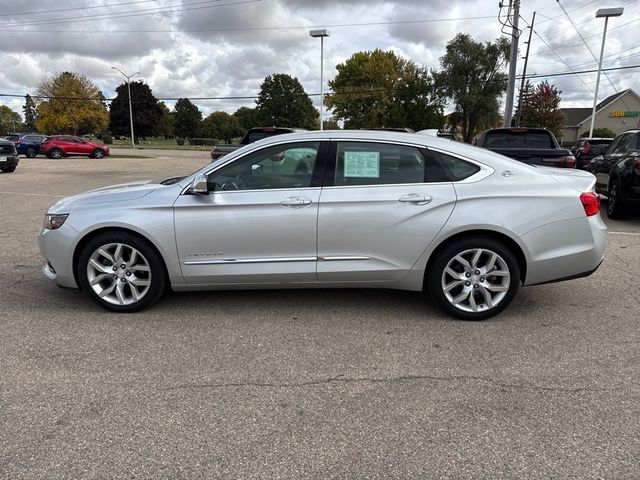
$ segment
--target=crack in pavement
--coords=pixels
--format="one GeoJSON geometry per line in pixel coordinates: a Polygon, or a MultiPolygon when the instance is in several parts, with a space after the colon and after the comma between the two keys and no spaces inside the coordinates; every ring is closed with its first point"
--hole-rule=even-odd
{"type": "Polygon", "coordinates": [[[387,378],[349,378],[341,375],[324,379],[297,383],[263,383],[259,382],[194,384],[185,384],[163,389],[166,391],[184,389],[206,389],[256,387],[273,388],[294,388],[324,385],[334,383],[385,383],[422,380],[445,381],[478,381],[492,384],[501,388],[510,388],[528,390],[567,393],[592,392],[613,392],[617,390],[612,388],[568,387],[563,387],[559,386],[549,387],[534,385],[509,383],[493,380],[485,377],[475,376],[444,376],[410,375],[387,378]]]}

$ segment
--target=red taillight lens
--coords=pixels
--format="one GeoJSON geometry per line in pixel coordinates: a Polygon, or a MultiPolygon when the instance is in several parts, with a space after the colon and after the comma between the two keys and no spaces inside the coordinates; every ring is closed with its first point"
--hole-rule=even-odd
{"type": "Polygon", "coordinates": [[[580,195],[580,200],[584,208],[585,212],[587,216],[592,216],[598,214],[600,210],[600,197],[597,193],[593,192],[587,192],[580,195]]]}
{"type": "Polygon", "coordinates": [[[566,156],[554,158],[542,158],[543,165],[546,165],[554,167],[565,168],[575,168],[576,164],[576,160],[574,156],[570,155],[566,156]]]}
{"type": "Polygon", "coordinates": [[[636,175],[640,175],[640,160],[636,160],[634,163],[633,168],[633,170],[636,175]]]}

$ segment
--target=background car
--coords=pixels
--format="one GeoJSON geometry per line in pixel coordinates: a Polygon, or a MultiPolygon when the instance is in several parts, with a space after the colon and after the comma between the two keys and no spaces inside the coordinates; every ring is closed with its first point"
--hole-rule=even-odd
{"type": "Polygon", "coordinates": [[[2,138],[3,138],[10,141],[15,143],[20,137],[23,134],[19,133],[8,133],[8,134],[3,136],[2,138]]]}
{"type": "Polygon", "coordinates": [[[29,158],[34,158],[40,151],[42,141],[48,137],[46,135],[36,134],[22,134],[19,139],[15,141],[16,149],[18,153],[24,155],[29,158]]]}
{"type": "Polygon", "coordinates": [[[18,165],[19,160],[15,145],[12,141],[4,139],[0,139],[0,170],[4,173],[11,173],[15,171],[18,165]]]}
{"type": "Polygon", "coordinates": [[[63,287],[81,289],[102,307],[119,312],[137,311],[154,303],[168,287],[177,290],[260,288],[389,288],[429,292],[435,303],[455,318],[479,320],[495,315],[508,306],[520,285],[532,285],[589,275],[602,263],[607,230],[599,215],[599,196],[593,192],[595,176],[581,171],[529,166],[483,149],[424,135],[375,131],[330,131],[280,135],[248,146],[186,177],[157,182],[147,181],[100,189],[60,200],[48,210],[38,239],[46,276],[63,287]]]}
{"type": "Polygon", "coordinates": [[[612,138],[582,138],[573,146],[572,146],[570,150],[574,155],[576,159],[576,168],[585,170],[589,170],[591,161],[593,158],[603,153],[611,142],[615,139],[612,138]]]}
{"type": "Polygon", "coordinates": [[[110,154],[110,150],[108,146],[104,144],[98,144],[89,142],[77,136],[59,135],[54,135],[46,138],[41,144],[41,152],[50,158],[57,159],[72,155],[83,155],[92,158],[102,158],[110,154]]]}
{"type": "Polygon", "coordinates": [[[607,214],[612,219],[624,218],[629,207],[640,208],[640,129],[634,129],[622,133],[616,137],[603,154],[592,159],[589,169],[596,175],[596,191],[608,197],[607,214]]]}

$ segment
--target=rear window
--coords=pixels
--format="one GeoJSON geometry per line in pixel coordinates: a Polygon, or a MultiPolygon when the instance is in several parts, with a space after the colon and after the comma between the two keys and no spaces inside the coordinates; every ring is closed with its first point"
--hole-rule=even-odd
{"type": "Polygon", "coordinates": [[[548,133],[535,131],[498,131],[494,132],[487,132],[483,147],[488,148],[546,148],[544,149],[556,148],[552,140],[548,133]]]}
{"type": "Polygon", "coordinates": [[[270,137],[276,135],[290,133],[293,131],[286,129],[269,129],[267,130],[260,130],[250,131],[248,135],[248,143],[253,143],[264,138],[270,137]]]}
{"type": "Polygon", "coordinates": [[[592,140],[588,142],[592,145],[609,145],[613,140],[611,139],[607,139],[609,140],[592,140]]]}

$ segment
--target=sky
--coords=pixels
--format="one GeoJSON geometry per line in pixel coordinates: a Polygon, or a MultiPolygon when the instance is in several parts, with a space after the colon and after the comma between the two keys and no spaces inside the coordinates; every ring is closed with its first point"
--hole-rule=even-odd
{"type": "MultiPolygon", "coordinates": [[[[470,34],[476,41],[491,41],[503,35],[499,15],[504,20],[507,8],[501,8],[496,0],[69,0],[0,0],[0,42],[3,52],[3,66],[0,70],[0,101],[21,114],[24,99],[5,96],[35,94],[39,81],[64,71],[80,72],[97,84],[107,98],[115,97],[115,89],[125,78],[111,67],[118,67],[128,74],[140,72],[134,79],[146,81],[157,98],[190,98],[206,114],[219,109],[232,113],[241,106],[254,107],[254,98],[199,100],[203,97],[255,97],[265,76],[282,72],[298,78],[308,94],[320,93],[320,39],[309,37],[309,29],[326,28],[330,36],[324,40],[324,61],[325,83],[336,74],[335,66],[359,51],[378,49],[393,52],[429,69],[437,69],[447,43],[459,32],[470,34]]],[[[519,58],[524,56],[533,14],[536,10],[527,74],[535,74],[534,83],[547,80],[561,89],[562,107],[591,107],[605,19],[594,17],[599,8],[624,7],[624,15],[609,20],[602,68],[637,67],[608,72],[600,79],[599,99],[630,87],[640,94],[640,47],[636,33],[640,26],[640,0],[521,0],[519,26],[521,30],[519,58]]],[[[522,73],[524,60],[518,58],[517,73],[522,73]]],[[[319,95],[314,95],[314,104],[319,105],[319,95]]]]}

